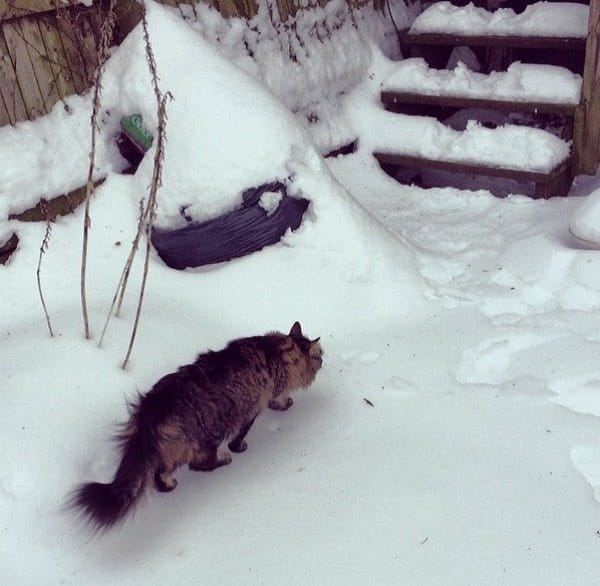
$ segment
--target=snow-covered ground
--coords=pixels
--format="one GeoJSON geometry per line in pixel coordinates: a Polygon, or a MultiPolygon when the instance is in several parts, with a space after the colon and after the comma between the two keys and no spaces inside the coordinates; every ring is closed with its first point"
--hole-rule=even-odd
{"type": "MultiPolygon", "coordinates": [[[[600,253],[580,247],[569,235],[569,225],[584,197],[535,201],[516,194],[501,200],[486,192],[401,186],[378,170],[369,150],[381,133],[375,96],[390,67],[360,33],[355,39],[372,58],[353,61],[356,88],[339,97],[331,70],[323,65],[323,108],[341,114],[333,124],[315,129],[322,152],[341,137],[340,127],[361,137],[357,153],[323,161],[306,126],[289,115],[289,85],[264,81],[259,67],[234,59],[257,78],[231,65],[233,42],[216,49],[167,9],[149,5],[149,24],[163,91],[172,90],[159,218],[164,225],[178,225],[180,205],[202,219],[210,206],[235,205],[241,189],[276,178],[288,180],[289,191],[312,199],[301,228],[267,250],[220,265],[180,272],[168,269],[153,252],[140,329],[129,369],[120,370],[132,322],[142,266],[137,262],[122,316],[112,321],[102,349],[97,338],[134,233],[139,200],[151,179],[151,164],[145,160],[135,176],[124,176],[112,140],[120,114],[139,110],[151,127],[155,118],[139,30],[112,56],[104,83],[105,110],[96,171],[107,178],[92,201],[88,293],[94,340],[83,339],[79,302],[79,272],[82,210],[55,223],[40,275],[56,337],[48,337],[34,279],[44,225],[0,221],[0,238],[15,229],[21,245],[9,264],[0,268],[2,364],[0,486],[0,584],[224,584],[595,585],[600,571],[600,253]],[[110,481],[118,457],[110,439],[115,424],[126,417],[125,401],[202,350],[222,347],[230,338],[288,328],[297,319],[310,337],[321,336],[326,362],[311,389],[297,395],[288,413],[263,413],[249,434],[249,450],[210,475],[179,470],[177,491],[169,494],[152,493],[124,526],[94,540],[63,505],[68,490],[84,480],[110,481]]],[[[0,130],[0,217],[82,181],[87,171],[89,98],[73,98],[70,115],[60,106],[45,119],[0,130]]],[[[600,176],[576,179],[572,195],[581,197],[600,189],[600,176]]],[[[208,38],[224,23],[212,12],[208,38]]],[[[365,11],[372,32],[383,25],[365,11]]],[[[299,116],[307,112],[296,94],[299,116]]],[[[222,34],[231,39],[236,23],[222,34]]],[[[304,45],[317,51],[318,39],[304,45]]]]}

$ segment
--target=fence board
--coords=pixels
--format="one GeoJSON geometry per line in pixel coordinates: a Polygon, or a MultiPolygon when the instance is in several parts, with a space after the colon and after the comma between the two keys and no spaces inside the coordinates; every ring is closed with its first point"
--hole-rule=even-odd
{"type": "Polygon", "coordinates": [[[14,22],[18,25],[22,39],[25,43],[43,103],[44,112],[50,111],[53,106],[61,97],[58,91],[55,79],[55,74],[50,63],[42,37],[38,20],[37,18],[25,17],[14,22]]]}
{"type": "Polygon", "coordinates": [[[0,120],[8,120],[10,124],[14,124],[18,121],[27,119],[27,113],[19,85],[18,85],[15,72],[2,31],[0,26],[0,93],[4,107],[4,112],[0,114],[0,120]]]}
{"type": "Polygon", "coordinates": [[[73,75],[66,57],[63,43],[56,23],[55,16],[51,13],[45,13],[37,17],[41,35],[50,67],[52,71],[53,77],[57,92],[59,97],[63,98],[74,92],[73,80],[73,75]]]}
{"type": "Polygon", "coordinates": [[[79,0],[0,0],[0,21],[7,20],[13,18],[17,18],[32,14],[51,11],[55,10],[59,6],[66,6],[78,4],[79,0]]]}
{"type": "Polygon", "coordinates": [[[45,106],[35,75],[35,71],[28,52],[26,43],[23,38],[18,20],[7,21],[2,24],[2,29],[9,53],[16,75],[16,79],[21,92],[27,113],[27,118],[33,119],[45,112],[45,106]]]}

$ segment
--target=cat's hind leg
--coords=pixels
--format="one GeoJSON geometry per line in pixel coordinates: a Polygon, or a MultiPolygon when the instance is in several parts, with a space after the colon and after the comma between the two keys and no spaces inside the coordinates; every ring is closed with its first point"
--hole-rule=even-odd
{"type": "Polygon", "coordinates": [[[195,448],[193,457],[189,463],[189,469],[196,471],[211,471],[217,468],[230,464],[232,459],[230,454],[218,454],[218,446],[212,446],[203,446],[196,449],[195,448]]]}
{"type": "Polygon", "coordinates": [[[240,453],[245,451],[248,446],[245,438],[249,430],[255,421],[256,417],[255,417],[246,424],[241,427],[238,433],[233,440],[229,442],[229,449],[236,453],[240,453]]]}

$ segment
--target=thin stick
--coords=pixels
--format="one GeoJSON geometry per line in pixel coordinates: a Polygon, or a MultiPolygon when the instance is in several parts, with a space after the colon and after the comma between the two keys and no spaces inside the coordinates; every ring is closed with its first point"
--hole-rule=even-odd
{"type": "Polygon", "coordinates": [[[84,211],[80,289],[85,338],[89,340],[91,336],[88,313],[86,289],[87,259],[89,232],[91,227],[90,206],[91,196],[94,192],[95,188],[93,177],[95,158],[98,115],[100,108],[101,81],[108,54],[115,22],[115,6],[116,0],[110,0],[107,15],[102,21],[100,42],[97,51],[97,62],[94,74],[94,88],[93,107],[91,119],[91,149],[89,155],[89,162],[84,211]]]}
{"type": "Polygon", "coordinates": [[[117,316],[119,315],[124,296],[128,278],[131,270],[141,237],[144,231],[145,213],[144,199],[140,200],[140,215],[136,235],[134,239],[127,259],[115,291],[110,308],[108,312],[98,344],[98,348],[102,345],[110,320],[113,314],[117,316]],[[115,312],[115,305],[117,308],[115,312]]]}
{"type": "Polygon", "coordinates": [[[157,118],[158,122],[157,137],[154,159],[152,180],[150,186],[150,191],[144,215],[146,232],[146,247],[143,274],[133,328],[126,355],[122,364],[122,369],[126,368],[130,358],[137,333],[145,292],[149,267],[152,228],[156,213],[158,189],[162,186],[162,164],[164,157],[164,149],[166,133],[166,102],[173,98],[169,92],[163,95],[159,87],[156,64],[150,40],[145,9],[142,16],[142,21],[146,52],[146,57],[152,77],[152,82],[157,104],[157,118]]]}
{"type": "Polygon", "coordinates": [[[38,290],[41,302],[44,312],[49,332],[51,337],[54,337],[54,335],[49,315],[42,290],[41,279],[41,266],[43,254],[48,250],[51,233],[51,219],[46,199],[41,199],[40,204],[41,210],[46,222],[46,228],[43,240],[41,244],[36,274],[37,278],[38,290]]]}

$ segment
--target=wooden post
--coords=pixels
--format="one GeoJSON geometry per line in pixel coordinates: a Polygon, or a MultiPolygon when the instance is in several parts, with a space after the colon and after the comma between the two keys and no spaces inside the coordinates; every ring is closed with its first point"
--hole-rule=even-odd
{"type": "Polygon", "coordinates": [[[590,8],[588,33],[581,102],[575,117],[574,136],[574,174],[593,174],[597,172],[600,161],[600,22],[600,0],[590,0],[590,8]]]}

